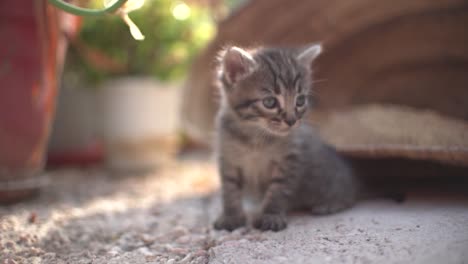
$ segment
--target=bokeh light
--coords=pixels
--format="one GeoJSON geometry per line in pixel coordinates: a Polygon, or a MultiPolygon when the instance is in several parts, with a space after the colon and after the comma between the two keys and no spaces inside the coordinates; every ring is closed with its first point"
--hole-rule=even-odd
{"type": "Polygon", "coordinates": [[[172,14],[176,20],[185,20],[189,18],[191,13],[190,7],[186,4],[183,2],[179,2],[175,4],[172,9],[172,14]]]}

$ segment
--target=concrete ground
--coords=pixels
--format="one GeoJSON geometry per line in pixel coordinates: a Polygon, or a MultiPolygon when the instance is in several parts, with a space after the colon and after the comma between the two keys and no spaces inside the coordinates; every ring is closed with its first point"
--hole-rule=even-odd
{"type": "Polygon", "coordinates": [[[50,182],[38,199],[7,207],[0,207],[0,263],[243,263],[426,263],[468,263],[468,198],[438,197],[419,195],[410,195],[405,203],[397,204],[386,201],[374,201],[364,202],[349,210],[335,215],[317,217],[303,214],[295,214],[290,217],[289,227],[283,232],[261,232],[245,228],[233,232],[215,231],[210,227],[219,210],[218,180],[212,163],[186,160],[172,163],[152,174],[119,176],[100,168],[90,169],[63,169],[49,172],[50,182]]]}

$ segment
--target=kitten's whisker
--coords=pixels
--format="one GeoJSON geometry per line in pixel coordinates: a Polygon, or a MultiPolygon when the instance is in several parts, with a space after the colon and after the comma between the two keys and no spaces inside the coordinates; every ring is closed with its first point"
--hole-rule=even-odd
{"type": "Polygon", "coordinates": [[[259,148],[263,146],[265,136],[265,132],[262,130],[258,130],[255,136],[255,137],[257,140],[255,142],[255,147],[259,147],[259,148]]]}
{"type": "Polygon", "coordinates": [[[256,133],[256,137],[258,140],[256,146],[261,148],[262,147],[267,143],[268,142],[266,142],[269,137],[269,135],[266,131],[262,130],[260,130],[256,133]]]}
{"type": "Polygon", "coordinates": [[[328,79],[320,79],[318,80],[312,80],[311,83],[312,84],[324,82],[328,81],[328,79]]]}

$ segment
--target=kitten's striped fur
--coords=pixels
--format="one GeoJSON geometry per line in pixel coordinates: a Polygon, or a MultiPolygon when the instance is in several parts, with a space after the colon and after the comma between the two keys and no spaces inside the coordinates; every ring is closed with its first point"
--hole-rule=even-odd
{"type": "Polygon", "coordinates": [[[254,227],[264,230],[280,230],[286,227],[286,212],[292,209],[307,209],[317,214],[330,213],[352,206],[356,199],[357,183],[350,168],[331,148],[323,143],[312,128],[301,120],[309,108],[309,97],[311,86],[310,64],[321,51],[320,45],[313,45],[305,49],[280,49],[262,48],[248,51],[235,47],[231,47],[223,51],[220,57],[219,77],[222,100],[217,119],[217,140],[216,144],[220,174],[222,181],[223,212],[215,223],[215,228],[232,230],[246,224],[246,219],[242,204],[242,198],[245,194],[259,198],[261,208],[253,223],[254,227]]]}

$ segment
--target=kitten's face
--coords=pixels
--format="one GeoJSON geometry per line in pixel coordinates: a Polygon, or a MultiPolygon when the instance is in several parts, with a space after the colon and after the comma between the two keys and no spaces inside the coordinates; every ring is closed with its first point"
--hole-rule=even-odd
{"type": "Polygon", "coordinates": [[[221,70],[221,80],[224,86],[224,94],[229,105],[242,121],[250,125],[256,126],[268,133],[280,136],[286,135],[298,125],[308,108],[308,100],[310,89],[310,64],[320,51],[320,46],[314,46],[301,53],[291,50],[277,49],[259,50],[254,53],[248,53],[242,50],[228,50],[224,56],[224,66],[221,70]],[[306,51],[310,52],[304,55],[306,51]]]}
{"type": "Polygon", "coordinates": [[[260,66],[252,75],[240,81],[228,95],[229,104],[242,120],[251,124],[259,126],[270,133],[278,135],[285,135],[292,129],[297,126],[307,109],[309,89],[306,80],[308,75],[304,69],[300,69],[281,72],[282,65],[272,65],[272,68],[276,67],[279,71],[272,71],[267,67],[260,66]]]}

